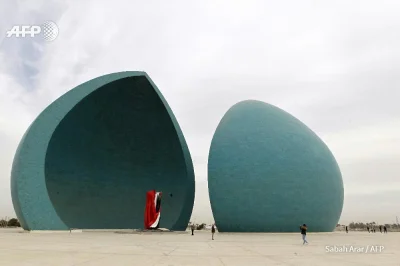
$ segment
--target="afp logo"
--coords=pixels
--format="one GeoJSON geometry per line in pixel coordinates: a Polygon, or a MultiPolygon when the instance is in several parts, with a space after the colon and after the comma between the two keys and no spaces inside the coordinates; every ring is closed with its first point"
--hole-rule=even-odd
{"type": "Polygon", "coordinates": [[[13,26],[11,30],[7,31],[7,36],[8,38],[13,37],[21,38],[30,37],[32,38],[36,36],[41,35],[44,40],[48,42],[54,41],[57,38],[59,31],[58,27],[54,22],[50,21],[46,21],[41,25],[31,25],[13,26]]]}

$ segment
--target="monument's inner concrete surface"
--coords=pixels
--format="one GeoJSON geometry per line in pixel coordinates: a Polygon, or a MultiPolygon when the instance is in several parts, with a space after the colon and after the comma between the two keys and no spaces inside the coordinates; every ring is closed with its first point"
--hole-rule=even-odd
{"type": "MultiPolygon", "coordinates": [[[[146,75],[129,75],[122,78],[117,78],[97,88],[81,99],[64,115],[55,128],[49,139],[45,154],[43,167],[44,181],[48,197],[55,212],[66,228],[105,229],[143,228],[146,192],[153,189],[163,192],[161,211],[160,227],[176,230],[185,230],[191,215],[194,196],[194,175],[191,159],[179,127],[171,111],[163,98],[146,75]]],[[[26,207],[20,215],[27,230],[48,229],[53,230],[64,229],[58,225],[51,224],[53,218],[38,222],[36,218],[40,213],[34,214],[26,207]]],[[[20,153],[31,152],[26,146],[31,144],[35,139],[24,139],[20,153]]],[[[57,103],[66,100],[61,98],[44,113],[58,113],[57,103]]],[[[34,187],[25,187],[24,193],[34,195],[39,193],[34,187]]],[[[16,171],[15,180],[23,183],[25,177],[16,171]]],[[[17,191],[14,198],[19,199],[22,195],[17,191]]],[[[35,203],[40,206],[44,200],[35,203]]],[[[22,165],[17,165],[15,169],[20,169],[22,165]]],[[[42,168],[39,162],[35,167],[42,168]]],[[[78,93],[81,88],[74,88],[78,93]]],[[[71,100],[71,95],[64,95],[71,100]]],[[[32,177],[27,173],[27,179],[32,177]]]]}
{"type": "Polygon", "coordinates": [[[51,201],[61,219],[72,228],[139,228],[143,226],[143,216],[146,191],[153,189],[163,192],[161,226],[172,227],[176,221],[185,199],[185,190],[186,169],[183,154],[175,128],[163,104],[145,77],[132,77],[115,81],[97,90],[83,100],[68,113],[56,129],[50,141],[47,153],[45,166],[46,184],[51,201]]]}

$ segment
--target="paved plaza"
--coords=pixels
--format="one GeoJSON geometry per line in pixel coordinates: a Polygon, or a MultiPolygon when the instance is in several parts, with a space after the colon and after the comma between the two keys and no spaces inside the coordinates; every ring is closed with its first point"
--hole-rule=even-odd
{"type": "Polygon", "coordinates": [[[300,234],[262,234],[256,233],[250,234],[239,234],[217,233],[213,242],[209,231],[196,231],[195,236],[191,236],[189,232],[137,233],[106,231],[99,231],[68,233],[48,232],[27,233],[17,229],[0,229],[0,265],[40,265],[65,266],[80,265],[85,266],[94,265],[98,266],[136,265],[142,266],[209,265],[215,266],[234,265],[254,266],[261,265],[291,265],[295,266],[346,265],[400,265],[400,233],[389,233],[385,235],[380,233],[370,234],[363,232],[310,233],[308,237],[310,244],[303,247],[300,234]]]}

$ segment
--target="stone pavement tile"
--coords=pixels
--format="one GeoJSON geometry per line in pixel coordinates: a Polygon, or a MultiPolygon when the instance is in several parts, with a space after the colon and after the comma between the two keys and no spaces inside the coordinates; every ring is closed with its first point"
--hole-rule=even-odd
{"type": "Polygon", "coordinates": [[[383,254],[385,253],[377,254],[356,254],[347,253],[343,254],[335,254],[335,259],[342,261],[345,263],[362,263],[362,265],[367,265],[371,266],[375,265],[380,266],[400,266],[400,255],[396,254],[383,254]]]}
{"type": "MultiPolygon", "coordinates": [[[[110,255],[108,256],[103,258],[97,259],[93,259],[85,262],[83,263],[73,265],[75,266],[151,266],[159,260],[161,256],[152,256],[154,257],[143,255],[110,255]]],[[[58,264],[53,264],[54,266],[58,266],[58,264]]]]}
{"type": "Polygon", "coordinates": [[[112,254],[128,254],[135,255],[133,254],[142,255],[167,255],[176,248],[170,247],[150,246],[128,245],[120,246],[122,245],[113,245],[111,246],[107,246],[99,247],[88,249],[85,250],[88,251],[92,251],[97,253],[112,254]]]}
{"type": "Polygon", "coordinates": [[[224,266],[241,266],[245,265],[252,266],[263,266],[267,265],[276,266],[283,266],[288,265],[284,263],[277,261],[273,259],[261,256],[257,256],[257,257],[252,256],[250,257],[220,257],[221,261],[222,261],[224,266]]]}
{"type": "Polygon", "coordinates": [[[226,264],[223,264],[219,258],[217,257],[192,256],[166,256],[168,257],[164,257],[159,260],[154,264],[151,265],[153,266],[226,266],[226,264]]]}
{"type": "Polygon", "coordinates": [[[12,265],[29,266],[33,265],[48,266],[72,266],[78,263],[82,263],[90,260],[97,259],[101,258],[105,256],[104,254],[82,253],[68,252],[51,252],[35,251],[13,250],[0,250],[0,265],[12,265]]]}
{"type": "Polygon", "coordinates": [[[282,245],[278,246],[259,246],[245,247],[245,249],[251,251],[256,254],[261,255],[267,256],[272,255],[280,255],[284,256],[289,255],[312,254],[325,254],[326,252],[324,248],[317,246],[311,247],[313,246],[293,245],[282,245]]]}
{"type": "Polygon", "coordinates": [[[163,248],[182,248],[193,249],[204,250],[208,250],[212,247],[206,242],[195,242],[191,241],[189,242],[159,242],[152,245],[153,247],[155,246],[163,248]]]}
{"type": "Polygon", "coordinates": [[[292,266],[307,266],[311,265],[332,266],[366,266],[365,262],[353,262],[336,258],[332,256],[316,255],[289,255],[287,256],[267,256],[270,258],[292,266]]]}
{"type": "Polygon", "coordinates": [[[230,256],[228,255],[235,256],[247,256],[256,255],[256,254],[242,247],[233,246],[231,247],[225,247],[213,248],[211,247],[199,249],[200,248],[192,248],[190,246],[186,247],[178,247],[173,251],[169,254],[171,255],[178,256],[186,256],[190,255],[199,256],[230,256]]]}
{"type": "Polygon", "coordinates": [[[46,251],[50,252],[55,251],[63,251],[67,252],[80,251],[84,250],[86,248],[84,246],[80,248],[80,246],[73,243],[72,244],[68,243],[64,243],[56,241],[52,243],[42,243],[40,241],[36,242],[32,242],[27,245],[25,244],[15,247],[12,248],[16,250],[37,251],[46,251]]]}
{"type": "Polygon", "coordinates": [[[0,250],[0,265],[14,265],[18,262],[25,261],[25,260],[34,258],[40,255],[44,252],[32,252],[24,253],[19,251],[11,250],[0,250]]]}

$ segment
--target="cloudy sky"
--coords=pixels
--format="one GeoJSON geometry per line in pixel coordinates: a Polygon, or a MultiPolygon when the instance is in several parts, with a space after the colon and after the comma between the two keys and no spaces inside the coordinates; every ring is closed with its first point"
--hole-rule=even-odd
{"type": "Polygon", "coordinates": [[[155,1],[89,0],[81,1],[1,0],[0,5],[0,216],[14,216],[10,192],[10,173],[12,160],[19,141],[32,120],[51,102],[80,83],[107,73],[129,70],[142,70],[147,72],[160,89],[172,108],[186,137],[195,165],[197,191],[193,220],[212,221],[207,189],[207,159],[210,142],[219,121],[230,106],[241,100],[256,99],[273,104],[289,112],[304,122],[326,142],[333,152],[341,168],[345,186],[345,205],[340,222],[363,221],[394,222],[396,215],[400,215],[400,2],[396,0],[346,0],[327,1],[213,0],[195,1],[187,0],[155,1]],[[50,44],[36,38],[6,38],[6,33],[13,25],[40,24],[48,20],[55,21],[59,28],[59,37],[50,44]]]}

